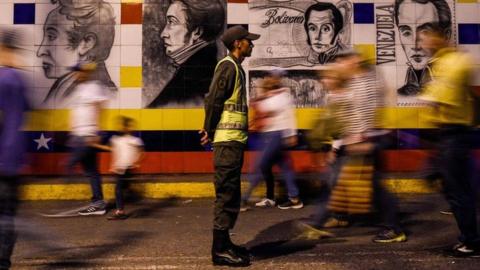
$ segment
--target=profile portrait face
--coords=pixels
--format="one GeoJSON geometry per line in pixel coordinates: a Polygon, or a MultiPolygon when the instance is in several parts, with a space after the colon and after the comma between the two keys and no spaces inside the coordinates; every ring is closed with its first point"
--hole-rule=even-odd
{"type": "Polygon", "coordinates": [[[179,1],[174,1],[169,7],[166,14],[166,25],[161,33],[161,37],[163,40],[167,56],[170,56],[181,49],[189,46],[195,43],[199,39],[200,35],[199,31],[192,31],[188,29],[188,19],[185,4],[179,1]]]}
{"type": "Polygon", "coordinates": [[[43,30],[43,38],[40,46],[37,51],[37,55],[42,61],[42,66],[45,76],[50,79],[62,77],[64,75],[70,72],[68,68],[78,62],[79,48],[73,48],[67,44],[69,44],[69,36],[68,34],[74,26],[72,21],[68,20],[67,17],[61,14],[57,10],[50,13],[47,18],[43,30]]]}
{"type": "Polygon", "coordinates": [[[419,34],[430,29],[432,25],[437,24],[444,25],[446,36],[449,36],[450,32],[451,17],[448,5],[444,0],[438,0],[434,5],[433,1],[423,0],[408,0],[402,1],[396,0],[396,15],[398,31],[399,31],[400,41],[408,61],[415,70],[419,70],[425,67],[428,63],[430,57],[425,49],[419,41],[419,34]]]}
{"type": "Polygon", "coordinates": [[[308,22],[308,33],[307,33],[311,43],[311,47],[315,52],[320,53],[327,51],[332,48],[334,44],[335,32],[333,20],[333,15],[331,11],[332,10],[316,11],[315,10],[311,12],[308,22]]]}

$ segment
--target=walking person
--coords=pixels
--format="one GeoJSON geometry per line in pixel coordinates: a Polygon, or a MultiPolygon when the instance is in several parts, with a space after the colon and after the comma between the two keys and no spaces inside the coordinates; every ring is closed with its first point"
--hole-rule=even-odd
{"type": "Polygon", "coordinates": [[[129,186],[129,180],[133,177],[135,170],[140,167],[140,163],[143,157],[143,141],[132,134],[132,129],[134,125],[134,120],[131,118],[123,116],[119,117],[120,127],[120,134],[112,136],[109,141],[109,145],[95,145],[97,148],[112,152],[111,166],[111,170],[115,175],[116,180],[115,191],[115,196],[116,208],[113,214],[106,219],[110,220],[123,220],[129,217],[124,208],[124,192],[129,186]]]}
{"type": "Polygon", "coordinates": [[[208,93],[205,99],[205,116],[204,127],[200,132],[202,145],[206,145],[213,141],[213,158],[215,173],[215,187],[216,197],[214,210],[212,256],[213,265],[246,266],[250,265],[250,255],[246,249],[231,243],[229,232],[234,226],[240,209],[241,199],[241,184],[240,179],[245,147],[248,135],[248,116],[246,81],[245,72],[241,65],[246,57],[250,57],[254,46],[252,41],[258,39],[259,35],[250,33],[241,26],[237,25],[226,30],[221,39],[229,51],[229,55],[218,62],[215,71],[208,93]]]}
{"type": "Polygon", "coordinates": [[[16,237],[14,221],[18,204],[18,185],[20,170],[25,149],[25,140],[23,132],[21,130],[24,120],[24,113],[28,108],[26,99],[27,85],[19,70],[17,41],[18,42],[19,35],[11,30],[5,30],[0,33],[0,269],[2,270],[11,268],[11,257],[15,243],[16,237]]]}
{"type": "MultiPolygon", "coordinates": [[[[296,122],[294,110],[294,103],[290,94],[290,89],[281,85],[282,74],[281,71],[276,70],[271,72],[264,78],[262,88],[264,92],[257,98],[256,103],[257,110],[263,115],[262,124],[260,128],[262,140],[264,144],[263,149],[260,155],[256,160],[254,170],[250,179],[250,185],[242,200],[246,203],[254,189],[259,184],[261,179],[265,172],[271,171],[273,165],[278,164],[285,179],[288,195],[288,200],[277,206],[281,209],[299,209],[303,207],[303,204],[299,197],[299,191],[296,182],[291,158],[286,150],[287,149],[296,145],[297,141],[297,137],[296,122]]],[[[275,201],[267,198],[261,201],[259,205],[275,205],[275,201]]]]}
{"type": "MultiPolygon", "coordinates": [[[[346,90],[350,98],[350,110],[346,110],[338,116],[346,121],[341,121],[344,125],[340,136],[341,142],[337,155],[336,165],[334,176],[339,178],[335,182],[336,187],[343,181],[342,185],[348,185],[353,182],[362,186],[351,188],[362,192],[355,192],[355,198],[347,198],[347,204],[342,198],[342,201],[335,201],[333,197],[329,199],[328,208],[346,214],[365,213],[369,212],[371,203],[379,211],[383,218],[386,228],[377,234],[371,241],[378,243],[406,242],[407,237],[400,226],[397,215],[398,211],[398,205],[395,197],[385,189],[381,182],[382,178],[381,168],[382,164],[381,152],[388,144],[388,137],[375,129],[375,114],[377,109],[383,106],[383,92],[382,85],[375,72],[358,52],[351,50],[341,52],[337,55],[336,64],[342,74],[347,75],[346,90]],[[368,183],[368,188],[362,187],[368,183]],[[355,179],[350,179],[353,175],[355,179]]],[[[321,217],[317,216],[315,225],[322,226],[327,216],[324,211],[321,217]]],[[[335,222],[341,226],[346,223],[335,222]]],[[[315,227],[306,227],[311,230],[315,227]]],[[[353,197],[353,193],[347,195],[353,197]]]]}
{"type": "Polygon", "coordinates": [[[68,143],[72,150],[67,166],[68,174],[72,175],[74,167],[77,163],[81,164],[90,182],[92,192],[92,196],[90,205],[77,213],[80,215],[102,215],[106,213],[106,205],[103,195],[101,177],[98,170],[97,161],[97,149],[93,146],[99,142],[99,136],[98,136],[100,117],[100,112],[105,103],[108,99],[107,92],[107,88],[99,81],[95,79],[94,72],[97,68],[95,63],[90,62],[88,63],[80,63],[71,68],[74,72],[79,82],[74,91],[72,100],[70,117],[71,125],[70,137],[68,143]]]}
{"type": "Polygon", "coordinates": [[[420,99],[428,104],[429,112],[425,115],[428,122],[439,129],[438,140],[438,170],[441,175],[444,193],[460,231],[459,242],[448,252],[454,256],[463,257],[476,256],[480,255],[480,236],[477,228],[475,184],[472,179],[473,162],[470,143],[471,129],[474,123],[474,101],[473,94],[470,89],[473,67],[470,56],[449,46],[446,34],[439,25],[434,24],[427,30],[419,32],[419,42],[433,58],[432,81],[424,87],[420,99]]]}

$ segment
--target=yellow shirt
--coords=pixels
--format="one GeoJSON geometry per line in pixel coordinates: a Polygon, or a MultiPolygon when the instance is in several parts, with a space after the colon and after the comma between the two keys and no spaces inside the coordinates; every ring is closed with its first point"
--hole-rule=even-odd
{"type": "Polygon", "coordinates": [[[472,94],[470,90],[470,79],[473,67],[470,57],[466,54],[459,52],[452,48],[443,48],[437,52],[434,56],[432,71],[432,81],[427,84],[419,98],[430,103],[432,105],[423,116],[427,122],[436,126],[451,124],[469,126],[473,124],[474,111],[472,94]]]}

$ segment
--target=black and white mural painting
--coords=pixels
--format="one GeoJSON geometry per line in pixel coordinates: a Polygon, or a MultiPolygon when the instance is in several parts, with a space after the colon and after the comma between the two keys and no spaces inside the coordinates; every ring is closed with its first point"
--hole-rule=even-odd
{"type": "Polygon", "coordinates": [[[203,105],[204,96],[208,91],[209,86],[217,61],[226,54],[226,50],[218,39],[226,26],[226,0],[145,0],[143,14],[143,55],[142,59],[143,67],[143,80],[142,103],[145,108],[171,107],[175,108],[198,107],[203,105]]]}
{"type": "Polygon", "coordinates": [[[420,92],[422,87],[431,80],[431,59],[417,41],[417,35],[422,31],[427,31],[432,24],[438,24],[443,28],[446,35],[451,41],[456,40],[453,38],[454,33],[452,25],[454,25],[454,6],[455,2],[451,0],[395,0],[393,6],[395,25],[398,32],[399,40],[403,52],[404,58],[399,57],[397,64],[397,73],[405,74],[404,81],[399,81],[397,87],[397,104],[405,106],[413,106],[419,104],[416,97],[420,92]],[[404,63],[398,61],[405,61],[404,63]]]}
{"type": "Polygon", "coordinates": [[[346,0],[334,1],[300,1],[250,0],[249,4],[250,20],[250,30],[262,36],[255,44],[256,46],[249,64],[251,68],[266,66],[280,67],[284,68],[297,66],[312,67],[325,64],[334,61],[337,53],[351,45],[351,29],[352,3],[346,0]]]}
{"type": "MultiPolygon", "coordinates": [[[[312,70],[288,70],[282,80],[282,85],[286,87],[290,88],[290,93],[294,100],[296,108],[312,108],[321,107],[326,105],[326,97],[327,91],[325,90],[320,82],[318,75],[318,71],[312,70]]],[[[261,87],[263,78],[266,76],[268,71],[256,70],[249,71],[249,99],[255,98],[261,94],[261,87]]]]}
{"type": "Polygon", "coordinates": [[[69,106],[69,99],[74,97],[73,93],[78,82],[74,74],[68,69],[81,61],[92,61],[98,63],[95,77],[112,90],[116,91],[116,85],[112,81],[105,65],[105,61],[109,58],[115,35],[115,18],[112,6],[103,0],[86,0],[82,1],[64,0],[50,0],[53,9],[48,14],[43,26],[43,37],[41,43],[36,50],[36,56],[40,59],[43,72],[45,77],[54,81],[49,90],[38,105],[42,107],[65,108],[69,106]]]}

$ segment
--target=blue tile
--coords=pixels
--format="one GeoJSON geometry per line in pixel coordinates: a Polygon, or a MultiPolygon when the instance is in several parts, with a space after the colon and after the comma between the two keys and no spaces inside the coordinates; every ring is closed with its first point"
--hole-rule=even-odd
{"type": "Polygon", "coordinates": [[[458,24],[458,28],[459,44],[480,44],[480,24],[458,24]]]}
{"type": "Polygon", "coordinates": [[[35,22],[35,4],[33,3],[15,3],[14,6],[14,24],[34,24],[35,22]]]}
{"type": "Polygon", "coordinates": [[[374,4],[372,3],[354,3],[354,23],[357,24],[374,24],[375,20],[374,11],[374,4]]]}

